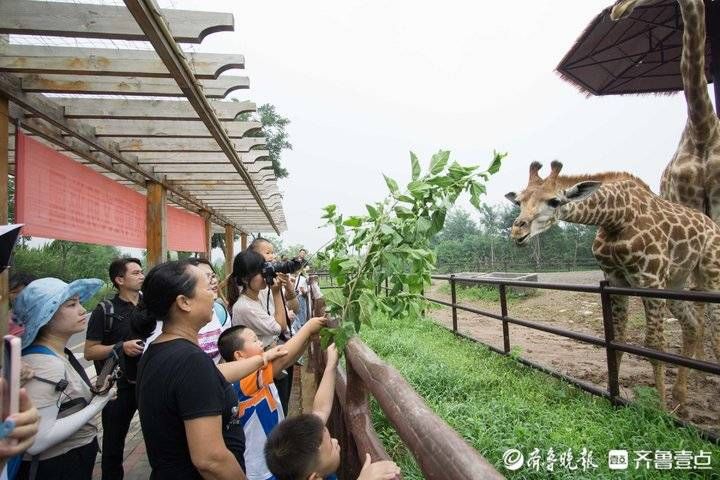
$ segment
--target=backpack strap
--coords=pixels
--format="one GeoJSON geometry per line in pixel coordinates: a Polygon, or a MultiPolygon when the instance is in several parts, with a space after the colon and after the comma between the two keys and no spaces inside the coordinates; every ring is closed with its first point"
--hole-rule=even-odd
{"type": "MultiPolygon", "coordinates": [[[[80,376],[84,383],[86,383],[92,392],[93,388],[91,382],[84,369],[74,355],[71,350],[65,347],[64,352],[67,356],[69,363],[76,371],[80,376]]],[[[51,355],[57,357],[58,355],[49,348],[43,345],[33,344],[22,350],[22,356],[33,354],[38,354],[51,355]]],[[[62,391],[66,388],[68,383],[67,380],[62,380],[58,382],[54,382],[50,380],[35,376],[33,378],[42,382],[50,384],[55,386],[56,390],[62,391]]]]}
{"type": "Polygon", "coordinates": [[[104,323],[103,340],[108,337],[111,332],[114,318],[114,307],[112,301],[106,299],[101,302],[102,307],[104,315],[104,323]]]}

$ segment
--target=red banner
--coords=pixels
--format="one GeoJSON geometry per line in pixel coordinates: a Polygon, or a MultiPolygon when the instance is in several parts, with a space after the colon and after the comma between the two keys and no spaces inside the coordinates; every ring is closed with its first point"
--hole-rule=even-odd
{"type": "Polygon", "coordinates": [[[201,216],[183,209],[167,206],[167,220],[168,250],[175,251],[204,252],[206,247],[205,240],[205,220],[201,216]]]}
{"type": "MultiPolygon", "coordinates": [[[[139,193],[114,181],[58,152],[53,149],[18,132],[17,136],[15,200],[16,210],[16,223],[24,223],[23,234],[40,237],[106,245],[141,248],[146,248],[146,197],[139,193]]],[[[175,208],[168,207],[168,248],[172,250],[205,251],[204,230],[204,219],[196,214],[175,208]]]]}

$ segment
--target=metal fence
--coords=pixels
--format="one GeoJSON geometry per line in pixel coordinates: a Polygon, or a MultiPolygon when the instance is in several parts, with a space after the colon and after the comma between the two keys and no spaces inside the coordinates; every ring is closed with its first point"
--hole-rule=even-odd
{"type": "MultiPolygon", "coordinates": [[[[614,334],[611,295],[621,295],[635,297],[713,303],[720,303],[720,293],[710,292],[667,290],[610,286],[606,280],[597,285],[587,285],[531,282],[489,278],[481,279],[452,274],[450,275],[433,275],[431,279],[448,281],[450,285],[451,302],[425,296],[425,300],[452,308],[452,332],[456,335],[481,344],[493,351],[505,355],[510,355],[511,351],[510,324],[526,327],[593,345],[605,349],[608,380],[608,387],[604,389],[518,356],[514,357],[518,362],[570,383],[589,393],[609,399],[614,405],[625,405],[630,402],[620,396],[619,373],[616,352],[623,352],[697,370],[720,376],[720,364],[695,359],[676,354],[616,341],[614,334]],[[509,287],[520,287],[526,289],[556,290],[599,295],[602,309],[603,327],[603,336],[599,337],[510,316],[508,310],[507,291],[509,287]],[[501,322],[504,348],[500,349],[458,331],[457,310],[465,311],[497,320],[501,322]],[[476,284],[496,286],[499,291],[500,314],[495,313],[457,303],[457,283],[465,285],[476,284]]],[[[700,428],[673,416],[677,424],[684,427],[691,426],[698,429],[701,436],[720,445],[720,435],[700,428]]],[[[321,277],[328,277],[328,272],[316,272],[321,277]]],[[[322,288],[340,288],[335,285],[328,285],[322,288]]],[[[386,292],[388,288],[386,280],[384,287],[386,292]]],[[[378,286],[379,292],[384,286],[378,286]]]]}
{"type": "MultiPolygon", "coordinates": [[[[621,295],[625,296],[714,303],[720,303],[720,293],[617,287],[610,286],[605,280],[597,286],[515,281],[499,279],[480,279],[464,277],[456,275],[433,275],[432,279],[450,282],[451,302],[425,297],[428,301],[447,306],[452,308],[452,331],[457,335],[482,344],[500,354],[509,355],[511,351],[509,324],[518,325],[594,345],[605,349],[607,361],[608,385],[607,389],[603,389],[522,358],[516,358],[522,363],[564,380],[592,394],[607,398],[616,405],[628,404],[627,400],[620,397],[619,384],[619,373],[616,352],[624,352],[713,374],[720,375],[720,364],[695,359],[684,356],[620,342],[615,340],[611,302],[611,295],[621,295]],[[566,291],[599,295],[602,309],[604,336],[599,337],[513,317],[508,314],[507,287],[516,287],[566,291]],[[470,312],[500,321],[502,326],[504,348],[500,349],[458,332],[457,310],[470,312]],[[479,284],[498,286],[500,299],[500,314],[458,304],[457,299],[456,287],[459,280],[464,284],[479,284]]],[[[720,435],[700,429],[701,436],[716,443],[720,443],[720,435]]],[[[675,418],[676,422],[682,426],[689,426],[685,421],[675,418]]]]}

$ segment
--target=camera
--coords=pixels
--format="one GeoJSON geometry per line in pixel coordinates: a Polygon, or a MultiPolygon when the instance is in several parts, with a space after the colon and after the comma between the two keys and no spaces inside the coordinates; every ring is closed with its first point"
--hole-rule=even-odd
{"type": "Polygon", "coordinates": [[[261,273],[267,285],[272,286],[277,275],[277,273],[283,273],[287,274],[295,272],[302,268],[307,263],[304,259],[297,258],[285,261],[265,262],[263,265],[261,273]]]}

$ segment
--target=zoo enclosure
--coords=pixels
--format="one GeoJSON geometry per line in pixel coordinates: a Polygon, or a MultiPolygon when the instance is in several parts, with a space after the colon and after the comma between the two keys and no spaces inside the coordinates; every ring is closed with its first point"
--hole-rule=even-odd
{"type": "MultiPolygon", "coordinates": [[[[449,281],[451,301],[449,302],[424,296],[425,300],[452,308],[452,332],[456,335],[481,344],[498,354],[511,355],[511,347],[509,325],[511,324],[545,332],[596,346],[605,349],[608,380],[608,388],[604,389],[518,356],[516,360],[525,365],[565,381],[591,394],[609,399],[614,405],[626,405],[630,402],[620,396],[619,375],[616,352],[630,353],[648,359],[657,360],[713,374],[720,375],[720,364],[694,359],[680,355],[616,341],[614,335],[611,301],[611,295],[621,295],[633,297],[713,303],[720,303],[720,293],[708,292],[667,290],[610,286],[606,280],[596,285],[561,284],[557,283],[518,281],[489,278],[481,279],[452,274],[448,275],[433,275],[431,279],[449,281]],[[507,287],[564,291],[600,295],[604,336],[600,337],[513,317],[508,314],[507,287]],[[458,331],[458,310],[465,311],[497,320],[502,323],[503,341],[503,348],[500,349],[458,331]],[[500,314],[487,311],[457,303],[457,295],[456,288],[458,283],[496,286],[499,292],[500,314]]],[[[699,430],[701,436],[720,445],[720,435],[694,426],[699,430]]],[[[692,425],[673,416],[674,421],[681,426],[686,427],[692,425]]],[[[341,288],[331,283],[322,287],[326,289],[341,288]]],[[[321,278],[330,278],[327,272],[317,272],[321,278]]],[[[388,290],[387,280],[384,286],[379,285],[378,289],[388,290]]]]}
{"type": "MultiPolygon", "coordinates": [[[[616,352],[630,353],[644,358],[656,360],[713,374],[720,375],[720,364],[708,362],[645,347],[632,345],[615,340],[611,302],[611,295],[713,303],[720,303],[720,293],[666,290],[610,286],[607,281],[603,281],[597,286],[518,281],[499,279],[481,279],[453,275],[433,275],[432,279],[449,281],[450,286],[451,302],[425,297],[427,301],[451,307],[452,311],[452,330],[454,334],[482,344],[494,352],[506,355],[511,353],[509,325],[514,324],[597,346],[605,349],[608,378],[608,388],[604,389],[561,373],[521,357],[516,358],[519,362],[568,382],[592,394],[608,398],[614,405],[626,405],[628,401],[620,397],[619,384],[619,371],[616,352]],[[507,287],[515,287],[576,292],[577,293],[599,294],[601,302],[604,336],[600,337],[512,317],[508,314],[507,287]],[[503,348],[500,349],[458,332],[457,310],[466,311],[497,320],[502,323],[503,341],[503,348]],[[500,300],[500,314],[458,304],[456,290],[458,281],[464,284],[478,284],[498,286],[500,300]]],[[[702,436],[716,443],[720,443],[720,438],[717,434],[700,429],[702,436]]],[[[683,427],[689,425],[678,418],[673,419],[683,427]]]]}

